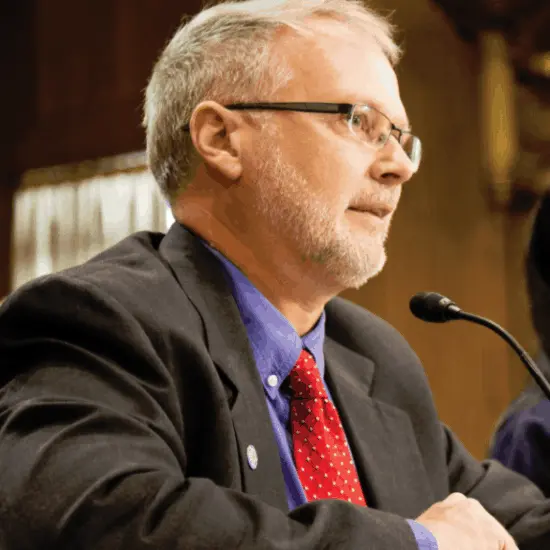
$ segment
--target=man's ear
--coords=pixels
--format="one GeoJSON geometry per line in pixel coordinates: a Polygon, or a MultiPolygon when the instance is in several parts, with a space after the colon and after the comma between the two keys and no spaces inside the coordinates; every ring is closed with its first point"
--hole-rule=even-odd
{"type": "Polygon", "coordinates": [[[208,168],[217,172],[223,177],[233,181],[238,179],[242,174],[241,151],[241,137],[240,132],[242,128],[239,117],[219,104],[213,101],[203,101],[195,108],[190,121],[190,132],[195,147],[208,168]]]}

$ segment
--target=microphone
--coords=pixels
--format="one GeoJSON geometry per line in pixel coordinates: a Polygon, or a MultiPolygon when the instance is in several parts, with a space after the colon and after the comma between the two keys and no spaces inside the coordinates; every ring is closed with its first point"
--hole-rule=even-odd
{"type": "Polygon", "coordinates": [[[424,321],[428,322],[443,323],[448,321],[462,319],[487,327],[504,339],[514,350],[527,368],[530,374],[545,395],[550,401],[550,383],[533,360],[517,341],[503,328],[489,319],[461,310],[452,300],[440,294],[433,292],[420,292],[413,296],[410,301],[410,309],[414,316],[424,321]]]}

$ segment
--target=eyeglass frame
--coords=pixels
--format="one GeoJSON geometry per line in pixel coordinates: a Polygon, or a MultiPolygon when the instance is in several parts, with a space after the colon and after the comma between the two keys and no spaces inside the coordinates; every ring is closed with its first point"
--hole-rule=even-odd
{"type": "MultiPolygon", "coordinates": [[[[374,148],[380,150],[387,144],[391,135],[395,137],[400,146],[403,148],[401,140],[403,135],[407,134],[417,142],[421,147],[421,140],[408,129],[401,128],[394,124],[389,117],[376,108],[366,104],[335,103],[321,102],[258,102],[254,103],[236,103],[223,106],[230,110],[262,110],[285,111],[303,112],[325,114],[344,114],[348,116],[348,126],[352,134],[356,135],[351,125],[354,111],[359,107],[365,107],[378,113],[389,121],[391,125],[390,130],[384,140],[378,143],[368,143],[374,148]],[[397,132],[398,136],[392,133],[397,132]]],[[[183,131],[189,131],[190,127],[189,122],[183,126],[183,131]]],[[[416,163],[412,158],[407,156],[417,167],[420,163],[421,157],[416,163]]]]}

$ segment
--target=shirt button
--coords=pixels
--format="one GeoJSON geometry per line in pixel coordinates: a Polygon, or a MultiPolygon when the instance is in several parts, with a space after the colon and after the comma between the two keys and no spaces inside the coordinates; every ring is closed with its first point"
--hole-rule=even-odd
{"type": "Polygon", "coordinates": [[[278,383],[278,377],[275,375],[271,375],[267,378],[267,382],[270,387],[276,387],[278,383]]]}

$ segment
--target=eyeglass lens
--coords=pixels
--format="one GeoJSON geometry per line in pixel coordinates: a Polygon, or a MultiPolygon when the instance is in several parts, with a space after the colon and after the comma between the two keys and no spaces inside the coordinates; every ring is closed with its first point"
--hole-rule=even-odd
{"type": "Polygon", "coordinates": [[[419,139],[411,134],[406,132],[402,133],[392,128],[392,122],[383,114],[375,109],[365,106],[363,107],[359,106],[354,109],[350,119],[351,128],[361,139],[365,139],[369,144],[378,147],[382,147],[393,133],[407,155],[417,167],[419,163],[421,154],[421,143],[419,139]]]}

